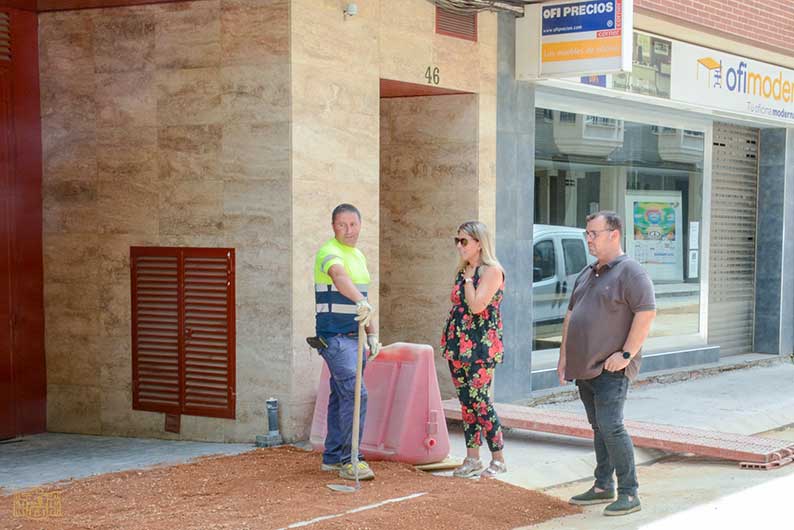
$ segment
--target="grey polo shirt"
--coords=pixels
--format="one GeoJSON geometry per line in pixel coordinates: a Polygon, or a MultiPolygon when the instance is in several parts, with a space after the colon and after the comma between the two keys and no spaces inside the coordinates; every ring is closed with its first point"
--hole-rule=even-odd
{"type": "MultiPolygon", "coordinates": [[[[655,309],[655,297],[652,283],[647,273],[639,263],[626,255],[621,255],[608,264],[597,270],[597,262],[584,269],[575,282],[568,308],[571,312],[568,326],[566,344],[566,365],[565,376],[567,380],[595,378],[601,374],[605,361],[612,353],[622,350],[629,333],[635,313],[655,309]]],[[[639,372],[641,357],[638,352],[624,371],[629,380],[634,380],[639,372]]]]}

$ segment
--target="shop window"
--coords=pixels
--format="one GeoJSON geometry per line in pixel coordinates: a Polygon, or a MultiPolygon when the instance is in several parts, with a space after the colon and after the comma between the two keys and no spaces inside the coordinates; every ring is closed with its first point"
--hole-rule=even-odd
{"type": "Polygon", "coordinates": [[[549,240],[545,240],[534,245],[533,260],[534,265],[533,280],[535,282],[542,281],[554,277],[556,273],[556,261],[553,241],[549,240]]]}
{"type": "Polygon", "coordinates": [[[235,418],[235,302],[234,249],[151,247],[131,247],[130,254],[131,269],[133,398],[133,409],[166,413],[227,418],[235,418]]]}
{"type": "Polygon", "coordinates": [[[458,13],[445,10],[436,6],[436,33],[452,37],[473,41],[477,42],[477,13],[458,13]]]}
{"type": "MultiPolygon", "coordinates": [[[[556,116],[552,124],[537,123],[535,142],[535,224],[549,225],[548,230],[562,234],[569,230],[585,228],[587,215],[600,210],[617,211],[624,220],[623,249],[646,269],[654,285],[657,301],[657,315],[647,345],[649,351],[690,346],[702,342],[700,311],[703,243],[700,239],[703,217],[704,131],[621,120],[619,115],[596,116],[552,109],[535,109],[537,114],[556,116]],[[615,134],[596,134],[613,128],[619,131],[615,134]],[[571,127],[572,123],[583,123],[583,128],[571,127]]],[[[566,273],[559,289],[540,284],[533,289],[534,350],[542,350],[533,356],[533,371],[554,368],[561,335],[558,308],[567,306],[572,286],[581,270],[594,259],[584,245],[571,234],[562,239],[556,266],[566,273]]],[[[548,278],[553,268],[546,265],[553,254],[552,246],[540,239],[535,246],[535,271],[548,278]]]]}

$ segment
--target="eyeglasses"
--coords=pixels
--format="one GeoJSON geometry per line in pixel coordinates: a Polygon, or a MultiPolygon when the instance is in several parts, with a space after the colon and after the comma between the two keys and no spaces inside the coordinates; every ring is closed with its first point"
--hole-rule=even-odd
{"type": "Polygon", "coordinates": [[[613,231],[615,230],[613,229],[603,229],[599,230],[595,230],[585,231],[586,237],[589,239],[595,239],[600,232],[613,231]]]}
{"type": "Polygon", "coordinates": [[[459,244],[464,247],[468,245],[470,241],[479,241],[475,239],[462,238],[454,237],[454,242],[456,246],[459,244]]]}

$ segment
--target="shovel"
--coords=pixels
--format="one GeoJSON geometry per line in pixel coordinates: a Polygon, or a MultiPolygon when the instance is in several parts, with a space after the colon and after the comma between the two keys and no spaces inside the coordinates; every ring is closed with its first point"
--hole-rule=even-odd
{"type": "Polygon", "coordinates": [[[351,462],[355,479],[355,486],[344,485],[340,484],[327,484],[328,488],[334,491],[351,493],[360,489],[358,460],[359,446],[360,408],[363,365],[363,359],[364,343],[366,335],[365,325],[362,321],[359,322],[355,388],[351,448],[351,462]]]}

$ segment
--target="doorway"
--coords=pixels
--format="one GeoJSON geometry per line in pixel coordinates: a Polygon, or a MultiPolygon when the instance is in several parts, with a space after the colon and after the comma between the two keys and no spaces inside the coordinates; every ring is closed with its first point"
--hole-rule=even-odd
{"type": "MultiPolygon", "coordinates": [[[[442,328],[450,308],[450,296],[457,260],[453,239],[457,226],[464,221],[478,218],[478,102],[476,94],[381,79],[380,134],[380,327],[383,344],[400,341],[431,345],[438,352],[442,328]]],[[[442,395],[449,397],[455,395],[446,365],[436,355],[436,364],[442,395]]]]}

